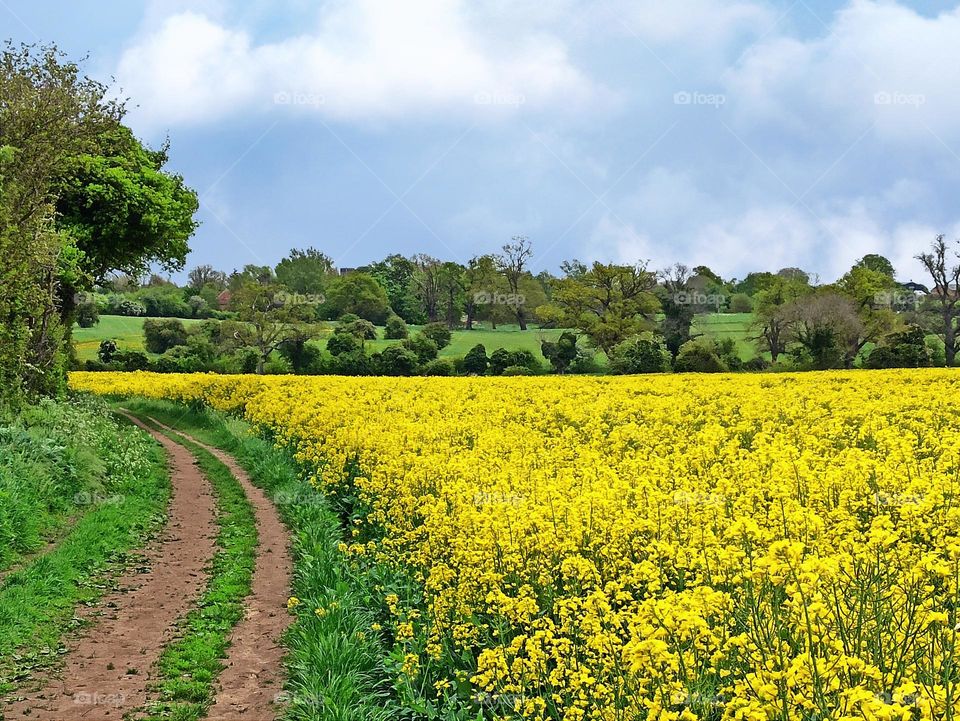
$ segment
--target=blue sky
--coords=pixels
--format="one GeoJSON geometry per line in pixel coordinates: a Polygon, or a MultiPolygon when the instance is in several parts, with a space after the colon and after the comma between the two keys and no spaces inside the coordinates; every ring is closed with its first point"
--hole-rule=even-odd
{"type": "Polygon", "coordinates": [[[960,237],[960,94],[960,7],[957,3],[802,0],[444,0],[309,2],[305,0],[81,1],[0,0],[0,34],[18,41],[53,41],[74,57],[85,55],[88,75],[115,81],[132,103],[128,123],[149,143],[172,140],[172,165],[201,195],[200,225],[189,264],[209,263],[228,269],[248,263],[276,263],[292,247],[317,246],[343,266],[356,266],[393,252],[423,252],[458,261],[496,250],[514,234],[526,234],[534,244],[533,270],[557,270],[562,259],[648,261],[656,269],[675,261],[708,265],[727,277],[796,264],[831,281],[868,251],[890,256],[903,280],[922,278],[913,257],[939,232],[960,237]]]}

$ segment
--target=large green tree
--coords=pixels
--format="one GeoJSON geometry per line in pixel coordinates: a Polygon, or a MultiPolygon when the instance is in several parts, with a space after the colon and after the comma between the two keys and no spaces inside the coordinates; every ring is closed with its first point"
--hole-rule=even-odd
{"type": "Polygon", "coordinates": [[[660,306],[655,294],[656,278],[644,265],[620,265],[595,262],[587,271],[577,266],[569,266],[577,271],[555,282],[549,308],[554,310],[554,320],[561,326],[575,328],[597,347],[609,355],[614,346],[630,337],[652,328],[654,317],[660,306]]]}
{"type": "Polygon", "coordinates": [[[294,293],[319,295],[323,292],[335,276],[333,260],[325,254],[311,247],[304,250],[292,249],[286,258],[282,259],[275,269],[276,279],[294,293]]]}

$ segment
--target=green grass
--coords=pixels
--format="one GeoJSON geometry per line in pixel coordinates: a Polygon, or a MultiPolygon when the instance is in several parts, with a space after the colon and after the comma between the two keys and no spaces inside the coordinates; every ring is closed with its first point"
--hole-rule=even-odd
{"type": "Polygon", "coordinates": [[[148,719],[174,718],[180,721],[194,721],[203,717],[214,700],[213,684],[223,667],[222,660],[227,654],[230,633],[244,616],[244,600],[250,593],[258,539],[255,515],[242,487],[227,467],[209,452],[185,438],[157,426],[147,418],[141,417],[143,422],[188,449],[197,460],[199,467],[212,486],[216,500],[218,533],[216,543],[218,550],[213,561],[206,589],[197,606],[179,624],[178,639],[164,650],[158,662],[160,700],[149,708],[148,719]]]}
{"type": "Polygon", "coordinates": [[[387,652],[383,639],[371,629],[382,603],[376,580],[350,563],[337,547],[346,536],[340,519],[324,497],[305,480],[305,474],[286,451],[273,446],[269,441],[252,435],[246,423],[209,411],[194,411],[173,403],[129,399],[124,405],[137,413],[148,415],[233,455],[248,472],[254,482],[270,494],[291,531],[294,566],[294,586],[291,593],[301,601],[285,641],[289,651],[287,662],[288,679],[283,698],[287,705],[285,718],[291,721],[334,719],[341,721],[382,721],[404,718],[391,693],[391,685],[385,665],[387,652]],[[314,612],[320,607],[328,611],[322,618],[314,612]]]}
{"type": "MultiPolygon", "coordinates": [[[[555,341],[562,331],[558,329],[541,329],[531,325],[527,331],[520,331],[517,325],[503,325],[494,330],[485,323],[470,331],[454,329],[450,345],[440,351],[439,357],[446,358],[464,356],[474,345],[483,344],[488,354],[499,348],[531,351],[540,362],[546,364],[540,349],[542,340],[555,341]]],[[[78,360],[83,361],[97,358],[97,351],[102,340],[109,338],[116,340],[120,349],[144,351],[143,330],[143,318],[116,316],[101,316],[99,324],[89,329],[74,327],[73,340],[78,360]]],[[[746,361],[757,354],[754,343],[748,339],[754,334],[750,329],[753,313],[737,314],[712,314],[698,315],[694,321],[693,330],[719,340],[730,336],[735,340],[740,357],[746,361]]],[[[383,328],[378,328],[379,339],[367,342],[366,347],[371,354],[400,341],[382,339],[383,328]]],[[[326,338],[332,330],[334,323],[325,323],[323,336],[315,342],[321,348],[325,347],[326,338]]],[[[186,326],[202,322],[194,319],[182,319],[186,326]]],[[[599,352],[597,361],[603,366],[605,360],[599,352]]],[[[409,326],[412,335],[420,326],[409,326]]],[[[151,358],[157,357],[148,353],[151,358]]]]}
{"type": "MultiPolygon", "coordinates": [[[[143,324],[146,319],[142,317],[134,317],[102,315],[98,324],[91,328],[81,328],[77,325],[73,329],[73,343],[78,360],[83,361],[96,359],[100,343],[106,339],[116,340],[121,350],[131,350],[144,351],[143,324]]],[[[180,319],[186,327],[203,321],[193,319],[180,319]]],[[[152,354],[147,354],[151,357],[157,357],[152,354]]]]}
{"type": "MultiPolygon", "coordinates": [[[[78,604],[91,604],[112,588],[112,579],[139,558],[134,552],[162,526],[169,497],[169,481],[165,456],[161,448],[140,430],[110,418],[103,405],[87,399],[80,403],[60,404],[48,402],[27,412],[20,424],[2,430],[4,440],[14,437],[14,448],[0,448],[0,468],[30,472],[19,479],[33,494],[10,494],[11,485],[0,481],[0,515],[12,514],[13,524],[31,538],[26,551],[51,540],[50,534],[66,516],[75,515],[75,522],[57,544],[42,554],[24,561],[0,583],[0,693],[12,690],[34,670],[53,665],[64,651],[63,636],[80,623],[73,615],[78,604]],[[56,463],[24,463],[22,458],[34,452],[29,446],[36,445],[56,463]],[[15,512],[37,507],[38,500],[48,510],[38,509],[42,519],[38,526],[30,526],[37,520],[15,512]]],[[[5,539],[7,564],[18,559],[9,538],[5,539]]]]}

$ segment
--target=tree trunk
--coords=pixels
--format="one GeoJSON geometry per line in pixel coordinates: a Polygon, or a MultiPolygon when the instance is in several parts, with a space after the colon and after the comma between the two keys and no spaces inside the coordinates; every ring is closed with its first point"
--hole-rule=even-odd
{"type": "Polygon", "coordinates": [[[525,316],[521,309],[517,313],[517,317],[521,332],[522,331],[527,331],[527,326],[525,316]]]}
{"type": "Polygon", "coordinates": [[[953,320],[948,316],[945,320],[944,336],[945,350],[945,365],[948,367],[953,367],[955,362],[956,348],[956,332],[953,326],[953,320]]]}
{"type": "Polygon", "coordinates": [[[259,375],[264,375],[265,371],[265,367],[266,357],[261,355],[258,360],[256,372],[259,375]]]}

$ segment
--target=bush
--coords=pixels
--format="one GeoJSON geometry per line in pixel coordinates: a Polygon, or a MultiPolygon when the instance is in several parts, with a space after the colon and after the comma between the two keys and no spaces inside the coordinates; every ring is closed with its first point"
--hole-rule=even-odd
{"type": "Polygon", "coordinates": [[[92,301],[86,301],[79,304],[76,308],[76,322],[82,328],[90,328],[96,325],[99,321],[99,314],[97,304],[92,301]]]}
{"type": "Polygon", "coordinates": [[[119,351],[114,356],[110,365],[121,371],[130,371],[147,370],[150,366],[150,362],[147,356],[143,352],[137,351],[119,351]]]}
{"type": "Polygon", "coordinates": [[[343,327],[360,320],[359,316],[353,313],[346,313],[337,318],[338,324],[343,327]]]}
{"type": "Polygon", "coordinates": [[[326,346],[328,352],[333,356],[338,356],[357,352],[361,350],[361,342],[357,337],[350,333],[346,332],[342,332],[338,330],[328,340],[326,346]]]}
{"type": "Polygon", "coordinates": [[[145,315],[152,317],[162,317],[185,318],[192,317],[192,308],[183,298],[181,290],[175,287],[146,288],[138,291],[135,297],[145,307],[145,315]]]}
{"type": "Polygon", "coordinates": [[[507,367],[518,366],[526,368],[531,371],[538,371],[542,369],[535,356],[530,351],[524,350],[508,351],[502,348],[494,351],[490,357],[490,370],[493,375],[502,375],[507,367]]]}
{"type": "Polygon", "coordinates": [[[115,340],[111,339],[105,339],[101,341],[98,350],[98,357],[101,362],[105,364],[111,363],[115,355],[118,351],[118,346],[115,340]]]}
{"type": "Polygon", "coordinates": [[[610,368],[614,373],[625,374],[658,373],[670,371],[670,355],[660,339],[656,338],[650,334],[643,334],[634,336],[623,341],[613,348],[609,360],[610,368]]]}
{"type": "Polygon", "coordinates": [[[374,375],[377,370],[378,362],[377,358],[371,356],[360,349],[354,352],[342,354],[334,358],[323,370],[326,372],[339,375],[356,376],[363,376],[374,375]]]}
{"type": "Polygon", "coordinates": [[[517,365],[513,365],[505,368],[502,373],[503,376],[530,376],[534,375],[533,371],[528,367],[517,365]]]}
{"type": "Polygon", "coordinates": [[[755,356],[747,361],[743,362],[742,367],[743,370],[751,372],[755,372],[768,370],[771,366],[770,362],[760,356],[755,356]]]}
{"type": "Polygon", "coordinates": [[[395,340],[400,340],[405,339],[409,336],[409,332],[407,324],[403,319],[393,314],[386,322],[384,334],[384,339],[395,340]]]}
{"type": "Polygon", "coordinates": [[[132,317],[141,317],[146,315],[146,309],[145,305],[123,295],[113,294],[108,297],[104,310],[104,314],[117,315],[132,317]]]}
{"type": "Polygon", "coordinates": [[[883,340],[881,345],[873,349],[865,363],[865,367],[874,369],[891,368],[910,368],[929,367],[931,363],[930,353],[927,347],[925,335],[921,328],[914,325],[901,332],[889,334],[883,340]]]}
{"type": "Polygon", "coordinates": [[[337,331],[350,333],[360,340],[375,340],[377,337],[376,327],[368,320],[358,319],[346,325],[341,324],[337,331]]]}
{"type": "Polygon", "coordinates": [[[187,341],[187,333],[182,321],[174,318],[167,318],[155,319],[151,318],[145,320],[143,326],[145,348],[148,352],[162,354],[174,347],[186,345],[187,341]]]}
{"type": "Polygon", "coordinates": [[[675,371],[680,372],[691,372],[708,373],[725,372],[729,369],[718,354],[716,346],[712,341],[701,339],[696,339],[684,343],[680,348],[675,364],[675,371]]]}
{"type": "Polygon", "coordinates": [[[487,370],[489,363],[485,348],[482,344],[478,344],[469,350],[462,360],[460,366],[462,372],[470,374],[483,375],[487,370]]]}
{"type": "Polygon", "coordinates": [[[383,375],[394,376],[406,376],[415,374],[418,364],[418,356],[412,351],[401,345],[393,345],[386,348],[379,354],[378,363],[379,370],[383,375]]]}
{"type": "Polygon", "coordinates": [[[451,332],[443,323],[434,323],[430,323],[423,327],[420,332],[426,337],[432,340],[440,351],[451,343],[452,336],[451,332]]]}
{"type": "Polygon", "coordinates": [[[429,362],[422,367],[421,374],[425,376],[451,376],[455,375],[455,367],[453,361],[445,358],[439,358],[429,362]]]}
{"type": "Polygon", "coordinates": [[[438,354],[439,349],[436,343],[431,339],[420,332],[402,342],[402,347],[412,352],[417,358],[420,363],[425,363],[436,358],[438,354]]]}
{"type": "Polygon", "coordinates": [[[560,373],[566,372],[579,356],[579,352],[576,335],[568,331],[563,331],[556,342],[544,341],[540,344],[542,355],[550,362],[555,372],[560,373]]]}

